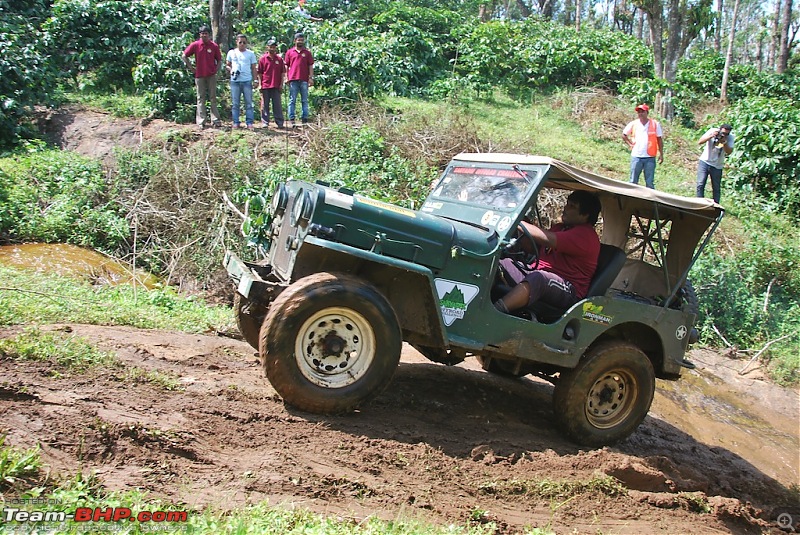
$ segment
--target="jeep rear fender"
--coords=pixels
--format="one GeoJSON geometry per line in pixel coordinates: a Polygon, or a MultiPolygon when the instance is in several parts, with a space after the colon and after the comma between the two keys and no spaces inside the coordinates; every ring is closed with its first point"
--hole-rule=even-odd
{"type": "Polygon", "coordinates": [[[346,273],[359,277],[375,286],[389,301],[397,314],[405,341],[430,347],[446,349],[447,345],[442,317],[434,295],[433,275],[430,270],[420,265],[366,251],[361,249],[307,235],[302,246],[298,249],[294,266],[293,281],[321,271],[346,273]]]}
{"type": "Polygon", "coordinates": [[[589,347],[593,347],[608,340],[623,340],[636,346],[646,355],[651,362],[657,377],[663,379],[677,379],[680,374],[681,366],[669,358],[665,358],[665,342],[653,327],[637,322],[628,322],[616,325],[594,340],[589,347]]]}

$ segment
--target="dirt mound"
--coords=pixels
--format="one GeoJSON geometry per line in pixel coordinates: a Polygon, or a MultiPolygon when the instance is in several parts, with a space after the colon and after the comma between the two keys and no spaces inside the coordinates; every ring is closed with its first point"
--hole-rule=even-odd
{"type": "MultiPolygon", "coordinates": [[[[117,327],[73,325],[47,327],[84,337],[101,348],[115,352],[125,364],[122,368],[97,370],[87,375],[50,374],[51,364],[1,360],[0,412],[8,444],[25,447],[41,444],[44,461],[60,473],[95,472],[109,489],[143,488],[172,503],[226,508],[267,499],[273,504],[300,505],[320,512],[360,518],[371,514],[394,520],[400,515],[443,523],[496,522],[500,533],[517,533],[527,526],[547,526],[559,533],[759,533],[773,529],[781,512],[800,520],[800,505],[787,487],[798,480],[798,429],[781,429],[759,419],[760,431],[750,442],[764,441],[773,457],[747,458],[748,446],[730,447],[728,439],[742,432],[742,419],[726,423],[720,435],[702,442],[687,432],[687,422],[699,429],[728,413],[695,411],[680,391],[660,389],[652,413],[632,437],[614,448],[583,450],[564,440],[557,432],[550,407],[551,385],[537,381],[504,379],[484,372],[471,359],[455,368],[430,363],[408,347],[389,390],[359,411],[347,416],[323,417],[297,412],[285,406],[263,376],[252,350],[246,343],[219,337],[117,327]],[[154,371],[182,388],[169,390],[161,383],[141,379],[154,371]],[[660,418],[659,413],[687,411],[680,424],[660,418]]],[[[691,375],[710,395],[726,393],[739,396],[751,419],[760,410],[773,411],[736,384],[720,381],[709,369],[691,375]]],[[[796,392],[785,392],[784,399],[797,401],[796,392]]],[[[6,329],[0,336],[11,336],[17,329],[6,329]]]]}

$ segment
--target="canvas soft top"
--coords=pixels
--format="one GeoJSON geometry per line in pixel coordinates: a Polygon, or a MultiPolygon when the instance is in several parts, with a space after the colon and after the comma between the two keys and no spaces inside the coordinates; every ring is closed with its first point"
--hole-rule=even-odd
{"type": "Polygon", "coordinates": [[[652,210],[652,203],[657,203],[666,208],[672,208],[694,212],[714,221],[724,209],[712,199],[680,196],[613,179],[582,170],[559,160],[544,156],[503,153],[460,153],[453,159],[462,161],[527,165],[548,165],[552,167],[548,179],[548,187],[558,187],[563,180],[563,188],[571,190],[584,189],[599,192],[605,192],[631,198],[633,203],[632,207],[637,208],[643,212],[652,210]],[[638,199],[644,201],[639,205],[634,201],[638,199]]]}

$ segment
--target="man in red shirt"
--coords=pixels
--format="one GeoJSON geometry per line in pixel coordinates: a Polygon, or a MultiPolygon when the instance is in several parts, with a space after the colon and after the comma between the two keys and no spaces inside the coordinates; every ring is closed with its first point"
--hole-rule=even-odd
{"type": "Polygon", "coordinates": [[[210,29],[206,26],[200,26],[199,31],[199,39],[191,43],[184,51],[182,57],[187,69],[194,73],[197,96],[196,123],[202,127],[207,126],[206,105],[206,100],[210,100],[211,113],[214,126],[221,126],[221,119],[217,108],[216,95],[216,74],[222,64],[220,47],[210,39],[210,29]],[[196,58],[193,66],[189,60],[191,56],[196,58]]]}
{"type": "Polygon", "coordinates": [[[269,109],[271,104],[277,128],[284,128],[284,118],[281,101],[281,96],[285,67],[284,59],[277,53],[277,43],[274,37],[267,42],[267,52],[259,59],[257,70],[259,77],[262,97],[261,102],[261,112],[262,124],[267,127],[270,119],[269,109]]]}
{"type": "Polygon", "coordinates": [[[302,110],[301,118],[303,123],[307,123],[309,114],[308,103],[308,88],[313,85],[313,55],[305,46],[305,39],[303,33],[296,33],[294,39],[295,46],[287,51],[284,59],[287,69],[287,78],[290,88],[290,97],[288,109],[289,119],[294,123],[296,116],[296,100],[299,92],[301,96],[302,110]]]}
{"type": "Polygon", "coordinates": [[[590,192],[578,190],[569,196],[563,210],[561,223],[551,226],[548,231],[525,221],[521,222],[536,242],[540,253],[538,265],[534,271],[520,270],[509,257],[501,260],[501,266],[505,272],[516,284],[509,293],[495,302],[495,307],[502,312],[508,313],[530,305],[540,300],[556,307],[567,308],[586,296],[592,278],[595,272],[600,249],[600,242],[594,228],[601,208],[600,200],[590,192]]]}

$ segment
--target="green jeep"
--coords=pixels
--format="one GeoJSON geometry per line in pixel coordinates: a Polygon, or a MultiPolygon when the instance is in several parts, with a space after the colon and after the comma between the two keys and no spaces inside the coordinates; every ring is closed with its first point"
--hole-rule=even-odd
{"type": "Polygon", "coordinates": [[[389,384],[400,358],[403,340],[434,362],[456,364],[473,355],[487,371],[512,376],[535,375],[554,383],[554,411],[561,430],[577,443],[593,446],[609,445],[630,435],[645,418],[653,398],[656,377],[675,381],[692,364],[683,358],[688,345],[696,338],[697,299],[686,275],[723,217],[723,209],[711,200],[676,196],[595,175],[550,158],[528,155],[463,153],[453,158],[420,210],[406,209],[359,195],[353,191],[293,180],[276,186],[271,203],[270,247],[263,262],[244,262],[229,251],[224,265],[236,285],[235,314],[243,338],[258,350],[268,379],[287,404],[312,413],[339,413],[352,410],[377,395],[389,384]],[[603,205],[597,228],[602,242],[598,265],[587,297],[565,311],[537,304],[512,316],[499,312],[492,303],[508,290],[498,272],[500,258],[527,256],[523,262],[535,263],[535,254],[524,253],[518,223],[525,217],[547,229],[554,208],[573,190],[591,190],[603,205]]]}

